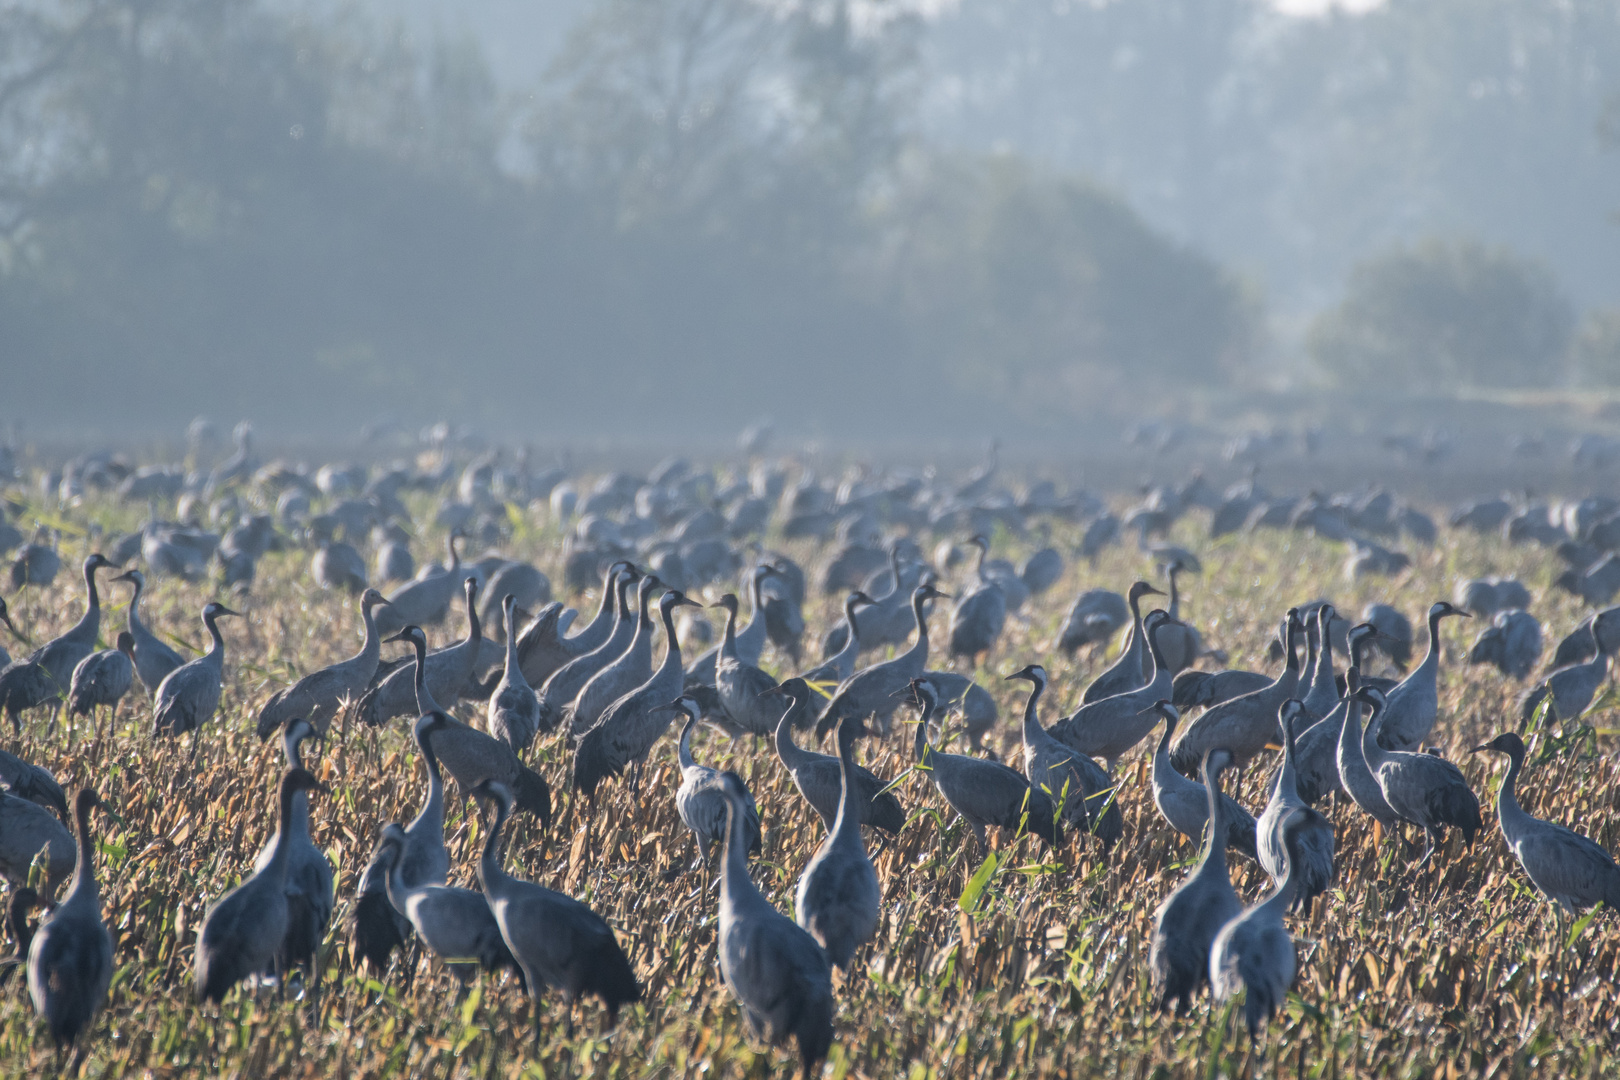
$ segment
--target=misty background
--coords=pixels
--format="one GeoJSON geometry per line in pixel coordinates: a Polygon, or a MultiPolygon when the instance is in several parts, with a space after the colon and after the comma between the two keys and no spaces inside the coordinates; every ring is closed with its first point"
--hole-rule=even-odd
{"type": "Polygon", "coordinates": [[[1008,431],[1070,438],[1150,416],[1230,424],[1406,408],[1415,419],[1455,401],[1609,400],[1620,379],[1620,0],[1396,0],[1302,16],[1260,0],[395,0],[0,0],[0,420],[39,429],[171,430],[203,410],[304,432],[453,417],[504,431],[692,433],[769,414],[792,429],[849,438],[1008,431]]]}

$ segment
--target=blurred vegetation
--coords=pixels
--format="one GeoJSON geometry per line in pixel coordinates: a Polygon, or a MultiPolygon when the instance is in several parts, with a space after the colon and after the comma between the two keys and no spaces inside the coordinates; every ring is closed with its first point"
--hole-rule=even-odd
{"type": "Polygon", "coordinates": [[[1457,386],[1512,387],[1561,384],[1573,320],[1571,308],[1547,269],[1507,251],[1466,239],[1428,238],[1411,247],[1393,247],[1360,263],[1352,270],[1342,302],[1317,318],[1309,333],[1309,348],[1314,360],[1331,379],[1344,386],[1399,386],[1403,392],[1434,392],[1457,386]]]}
{"type": "Polygon", "coordinates": [[[1572,342],[1571,357],[1576,378],[1584,385],[1603,387],[1620,387],[1620,308],[1595,308],[1583,317],[1572,342]]]}
{"type": "MultiPolygon", "coordinates": [[[[127,427],[178,423],[204,407],[314,428],[392,413],[516,421],[573,431],[633,409],[651,427],[675,428],[698,411],[816,415],[893,429],[896,396],[925,385],[937,416],[944,390],[1005,369],[1038,377],[1077,366],[1201,378],[1240,367],[1252,336],[1252,309],[1219,267],[1158,237],[1119,199],[1024,164],[929,151],[911,129],[919,21],[879,5],[857,23],[847,3],[763,5],[744,0],[598,0],[581,20],[543,86],[527,97],[501,91],[475,44],[442,39],[420,47],[353,14],[291,14],[265,0],[44,0],[0,8],[0,321],[6,327],[8,414],[33,418],[111,416],[127,427]]],[[[974,386],[976,405],[1012,397],[1015,379],[974,386]]]]}

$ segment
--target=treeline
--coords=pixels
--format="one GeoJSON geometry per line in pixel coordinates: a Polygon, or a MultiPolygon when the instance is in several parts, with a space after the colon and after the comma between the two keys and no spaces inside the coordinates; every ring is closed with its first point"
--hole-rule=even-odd
{"type": "Polygon", "coordinates": [[[609,422],[657,432],[710,427],[765,413],[831,430],[889,436],[971,416],[1057,416],[1075,413],[1099,385],[1213,383],[1243,372],[1256,340],[1257,303],[1219,266],[1151,230],[1115,195],[1006,156],[941,150],[916,137],[919,21],[901,14],[857,23],[844,2],[765,6],[744,0],[597,0],[534,95],[501,92],[475,46],[451,41],[420,47],[352,16],[315,19],[256,0],[62,0],[0,9],[0,414],[33,421],[147,428],[180,423],[202,409],[314,429],[394,414],[409,419],[445,414],[572,435],[609,422]]]}

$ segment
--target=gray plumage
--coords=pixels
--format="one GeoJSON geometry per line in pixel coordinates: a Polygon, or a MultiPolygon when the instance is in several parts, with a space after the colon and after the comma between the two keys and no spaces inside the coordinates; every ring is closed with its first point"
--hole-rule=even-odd
{"type": "Polygon", "coordinates": [[[1265,673],[1234,669],[1211,672],[1188,669],[1177,674],[1172,683],[1171,700],[1175,707],[1182,710],[1200,707],[1207,709],[1264,688],[1274,682],[1274,677],[1265,673]]]}
{"type": "Polygon", "coordinates": [[[64,792],[54,775],[44,768],[30,763],[4,750],[0,750],[0,781],[12,794],[57,812],[63,820],[67,819],[69,811],[64,792]]]}
{"type": "Polygon", "coordinates": [[[1038,706],[1047,686],[1047,674],[1040,665],[1029,665],[1007,677],[1028,681],[1033,686],[1025,707],[1021,731],[1025,777],[1032,786],[1044,790],[1057,805],[1064,821],[1073,829],[1096,835],[1107,850],[1123,836],[1123,817],[1119,807],[1116,782],[1097,763],[1051,736],[1039,722],[1038,706]]]}
{"type": "Polygon", "coordinates": [[[1280,886],[1292,867],[1298,877],[1292,903],[1309,915],[1313,900],[1328,888],[1334,873],[1334,835],[1332,826],[1324,816],[1309,807],[1301,797],[1297,787],[1296,750],[1296,730],[1308,715],[1300,701],[1285,702],[1278,716],[1284,743],[1284,753],[1268,803],[1257,823],[1258,858],[1262,866],[1280,886]],[[1284,823],[1290,821],[1295,823],[1295,844],[1291,858],[1284,833],[1284,823]]]}
{"type": "Polygon", "coordinates": [[[100,624],[100,603],[94,574],[98,568],[112,565],[98,552],[85,559],[83,569],[87,592],[87,609],[73,628],[36,650],[26,660],[14,660],[0,671],[0,703],[13,723],[14,731],[20,732],[21,713],[48,703],[66,699],[75,667],[94,651],[100,624]]]}
{"type": "Polygon", "coordinates": [[[1296,967],[1295,946],[1282,920],[1298,892],[1300,872],[1297,854],[1297,831],[1303,826],[1306,812],[1292,811],[1282,823],[1287,855],[1285,877],[1271,895],[1222,927],[1210,949],[1209,970],[1212,995],[1219,1002],[1245,992],[1244,1017],[1251,1041],[1255,1039],[1262,1022],[1271,1019],[1285,1000],[1294,979],[1296,967]]]}
{"type": "Polygon", "coordinates": [[[911,600],[916,639],[909,649],[890,660],[871,665],[857,672],[839,686],[817,720],[816,738],[824,738],[844,716],[875,717],[880,731],[887,733],[894,711],[907,699],[912,680],[922,676],[927,666],[929,643],[925,605],[930,599],[946,596],[925,582],[915,588],[911,600]]]}
{"type": "Polygon", "coordinates": [[[757,736],[770,736],[774,731],[779,713],[766,696],[776,685],[776,680],[756,666],[743,660],[736,650],[737,597],[728,593],[715,606],[726,608],[727,618],[716,665],[714,685],[719,694],[722,704],[734,723],[744,731],[757,736]]]}
{"type": "Polygon", "coordinates": [[[235,983],[279,964],[278,955],[285,940],[289,919],[286,885],[292,834],[293,798],[299,791],[319,790],[320,784],[308,771],[289,769],[282,776],[278,790],[280,840],[267,864],[220,898],[208,911],[196,944],[194,986],[198,999],[220,1002],[235,983]]]}
{"type": "Polygon", "coordinates": [[[358,594],[367,589],[366,561],[351,544],[329,540],[322,542],[311,561],[311,575],[322,589],[341,589],[358,594]]]}
{"type": "Polygon", "coordinates": [[[1059,630],[1058,648],[1071,656],[1083,647],[1105,644],[1119,630],[1130,621],[1132,616],[1125,597],[1106,589],[1092,589],[1084,592],[1075,600],[1059,630]]]}
{"type": "Polygon", "coordinates": [[[1284,669],[1270,685],[1207,710],[1184,730],[1172,749],[1172,762],[1178,770],[1189,773],[1211,747],[1222,747],[1233,753],[1236,764],[1243,766],[1277,739],[1276,715],[1282,703],[1293,697],[1300,677],[1300,667],[1297,645],[1304,632],[1292,608],[1282,632],[1287,644],[1284,669]]]}
{"type": "Polygon", "coordinates": [[[512,793],[515,809],[536,815],[540,820],[542,829],[549,829],[552,809],[551,791],[545,779],[522,763],[507,743],[459,721],[440,710],[433,714],[437,719],[429,734],[436,759],[453,778],[464,795],[470,794],[480,781],[487,779],[504,785],[512,793]]]}
{"type": "Polygon", "coordinates": [[[412,733],[426,771],[426,786],[421,810],[403,831],[400,861],[401,871],[407,885],[442,884],[448,880],[450,861],[444,838],[445,799],[442,773],[432,738],[434,733],[448,726],[449,718],[442,711],[434,710],[421,715],[413,726],[412,733]]]}
{"type": "Polygon", "coordinates": [[[145,578],[141,571],[132,569],[113,580],[131,582],[133,590],[127,613],[127,630],[133,637],[135,644],[135,666],[137,675],[148,691],[154,693],[165,678],[185,662],[182,656],[148,629],[141,618],[139,611],[145,588],[145,578]]]}
{"type": "MultiPolygon", "coordinates": [[[[641,1000],[642,990],[628,959],[605,921],[579,901],[536,884],[513,877],[504,870],[497,849],[512,807],[512,793],[499,782],[485,781],[473,788],[473,794],[494,803],[494,817],[478,864],[481,887],[503,937],[524,976],[529,996],[537,1004],[545,987],[561,990],[567,997],[572,1032],[572,1008],[581,996],[593,993],[603,1001],[610,1025],[616,1022],[620,1007],[641,1000]]],[[[541,1026],[535,1023],[535,1039],[538,1044],[541,1026]]]]}
{"type": "Polygon", "coordinates": [[[937,791],[972,830],[981,857],[989,852],[985,828],[992,825],[1015,834],[1026,831],[1041,838],[1051,848],[1063,845],[1063,827],[1051,798],[1013,769],[992,760],[946,753],[935,749],[928,740],[928,725],[936,719],[939,708],[938,696],[929,679],[919,678],[910,685],[922,707],[915,738],[915,760],[932,781],[937,791]]]}
{"type": "Polygon", "coordinates": [[[1468,617],[1467,613],[1443,600],[1431,606],[1428,617],[1430,640],[1425,658],[1414,671],[1387,695],[1387,711],[1379,733],[1380,744],[1391,750],[1408,751],[1418,748],[1432,731],[1438,715],[1438,674],[1441,646],[1438,636],[1440,621],[1448,616],[1468,617]]]}
{"type": "Polygon", "coordinates": [[[542,683],[537,694],[540,707],[540,727],[542,732],[551,732],[564,718],[583,685],[625,651],[634,635],[638,622],[628,594],[640,576],[632,567],[623,567],[615,578],[615,594],[614,617],[608,636],[594,649],[564,664],[542,683]]]}
{"type": "Polygon", "coordinates": [[[521,972],[506,943],[486,897],[479,891],[436,884],[407,884],[402,872],[403,831],[392,822],[385,827],[379,850],[387,899],[394,910],[407,921],[415,934],[462,985],[472,982],[480,970],[494,972],[507,968],[521,972]]]}
{"type": "MultiPolygon", "coordinates": [[[[1305,805],[1313,805],[1328,794],[1342,790],[1337,755],[1339,736],[1350,701],[1347,694],[1326,716],[1297,735],[1293,753],[1296,789],[1305,805]]],[[[1379,632],[1370,623],[1362,623],[1350,629],[1346,637],[1352,661],[1345,675],[1346,687],[1353,681],[1359,687],[1363,653],[1379,632]]]]}
{"type": "Polygon", "coordinates": [[[447,538],[448,566],[433,565],[427,568],[414,580],[400,587],[388,596],[390,606],[378,616],[378,632],[386,636],[396,634],[407,625],[432,626],[447,617],[450,607],[465,576],[461,571],[461,560],[455,544],[461,537],[459,530],[452,530],[447,538]]]}
{"type": "Polygon", "coordinates": [[[73,1043],[104,1005],[113,973],[112,939],[102,918],[100,895],[93,862],[94,843],[89,826],[89,814],[100,802],[94,790],[82,789],[75,798],[77,845],[73,883],[65,899],[41,923],[28,949],[28,989],[36,1014],[45,1020],[58,1049],[73,1043]]]}
{"type": "MultiPolygon", "coordinates": [[[[1169,586],[1169,605],[1167,611],[1173,621],[1161,629],[1159,643],[1163,658],[1163,666],[1169,669],[1172,676],[1193,665],[1204,650],[1202,637],[1195,627],[1181,620],[1180,603],[1179,574],[1189,571],[1197,572],[1201,569],[1191,555],[1177,549],[1165,565],[1169,586]]],[[[1144,661],[1144,676],[1149,675],[1144,661]]]]}
{"type": "Polygon", "coordinates": [[[1170,622],[1168,614],[1156,608],[1144,621],[1144,636],[1149,644],[1149,654],[1155,665],[1154,676],[1136,689],[1082,705],[1073,713],[1057,721],[1049,730],[1054,738],[1087,756],[1102,758],[1111,774],[1119,759],[1148,735],[1158,721],[1151,708],[1156,700],[1169,698],[1172,677],[1167,668],[1159,666],[1158,630],[1170,622]]]}
{"type": "Polygon", "coordinates": [[[375,589],[366,589],[360,598],[359,605],[365,635],[360,650],[355,655],[305,676],[272,696],[261,709],[256,720],[256,730],[260,739],[266,739],[291,719],[297,717],[307,720],[318,734],[324,735],[341,710],[362,697],[374,678],[379,665],[381,637],[376,623],[375,608],[389,602],[375,589]]]}
{"type": "MultiPolygon", "coordinates": [[[[1154,753],[1151,784],[1153,801],[1162,818],[1181,834],[1196,840],[1203,837],[1209,821],[1209,794],[1204,784],[1181,775],[1172,766],[1168,749],[1180,716],[1172,704],[1161,701],[1154,705],[1155,716],[1164,718],[1165,728],[1154,753]]],[[[1222,819],[1226,847],[1252,859],[1257,858],[1256,820],[1250,812],[1230,796],[1223,792],[1218,795],[1222,805],[1222,819]]]]}
{"type": "Polygon", "coordinates": [[[699,606],[673,589],[660,598],[660,618],[665,631],[666,651],[660,667],[635,688],[608,706],[598,723],[580,739],[575,756],[573,787],[593,797],[596,786],[609,775],[619,775],[625,768],[634,766],[636,781],[639,785],[640,765],[671,724],[674,712],[666,707],[679,696],[682,688],[682,655],[672,616],[676,606],[699,606]]]}
{"type": "MultiPolygon", "coordinates": [[[[311,840],[308,798],[306,791],[296,791],[293,799],[291,820],[279,827],[262,849],[254,865],[255,874],[266,870],[274,858],[284,829],[290,833],[286,842],[285,892],[288,908],[286,932],[272,969],[285,973],[297,965],[318,981],[320,975],[315,959],[332,915],[335,902],[333,869],[326,856],[311,840]]],[[[317,732],[306,718],[288,719],[282,730],[284,760],[287,770],[303,771],[300,743],[317,732]]]]}
{"type": "Polygon", "coordinates": [[[1479,634],[1470,650],[1467,661],[1471,664],[1490,664],[1509,677],[1523,679],[1528,677],[1538,661],[1543,648],[1542,629],[1538,620],[1527,611],[1509,608],[1496,612],[1491,625],[1479,634]]]}
{"type": "MultiPolygon", "coordinates": [[[[817,813],[827,830],[833,830],[841,804],[842,772],[839,758],[798,747],[792,736],[794,714],[801,713],[809,720],[814,716],[810,689],[803,679],[796,678],[784,682],[770,697],[780,703],[785,698],[789,704],[782,713],[774,734],[774,744],[778,755],[800,793],[817,813]]],[[[856,764],[854,772],[863,797],[855,802],[862,823],[896,835],[907,820],[905,812],[894,792],[888,789],[889,782],[856,764]]]]}
{"type": "MultiPolygon", "coordinates": [[[[1130,635],[1116,662],[1090,683],[1083,692],[1081,702],[1084,705],[1143,688],[1152,677],[1146,666],[1152,662],[1145,634],[1145,624],[1140,612],[1140,598],[1146,595],[1164,595],[1161,591],[1144,580],[1132,584],[1126,597],[1132,620],[1130,635]]],[[[1167,696],[1157,693],[1155,697],[1167,696]]]]}
{"type": "MultiPolygon", "coordinates": [[[[768,637],[766,621],[764,617],[761,590],[764,579],[779,573],[771,564],[760,564],[749,575],[749,622],[735,634],[735,646],[738,657],[744,662],[753,665],[758,664],[768,637]]],[[[699,656],[686,670],[684,680],[689,685],[695,683],[713,685],[716,678],[720,646],[716,645],[699,656]]]]}
{"type": "MultiPolygon", "coordinates": [[[[657,577],[646,575],[638,586],[638,613],[635,632],[626,649],[586,682],[566,710],[572,737],[577,740],[594,727],[611,705],[646,682],[653,674],[652,656],[656,625],[648,611],[652,593],[663,586],[657,577]]],[[[679,687],[675,687],[653,704],[662,705],[673,699],[679,687]]]]}
{"type": "MultiPolygon", "coordinates": [[[[422,666],[426,687],[435,703],[454,705],[474,675],[482,642],[481,624],[476,611],[477,581],[467,576],[464,586],[468,630],[466,636],[454,645],[428,653],[422,666]]],[[[368,726],[376,726],[402,716],[417,716],[428,710],[418,702],[416,689],[418,672],[415,664],[409,662],[395,668],[362,695],[356,706],[359,719],[368,726]]],[[[387,642],[412,641],[407,635],[414,627],[416,634],[422,634],[419,624],[411,623],[387,642]]],[[[384,622],[380,612],[376,617],[380,633],[384,622]]],[[[391,602],[383,611],[393,611],[391,602]]]]}
{"type": "MultiPolygon", "coordinates": [[[[361,875],[347,919],[351,956],[363,961],[376,973],[386,972],[395,950],[405,945],[413,931],[409,920],[394,909],[387,894],[387,856],[380,841],[361,875]]],[[[383,829],[385,836],[389,828],[398,829],[397,823],[390,823],[383,829]]]]}
{"type": "Polygon", "coordinates": [[[1568,721],[1576,719],[1590,706],[1598,690],[1609,677],[1612,645],[1601,622],[1593,621],[1593,634],[1600,647],[1591,659],[1553,672],[1523,695],[1520,702],[1520,717],[1528,725],[1544,700],[1551,699],[1549,710],[1555,719],[1568,721]]]}
{"type": "MultiPolygon", "coordinates": [[[[528,748],[539,730],[539,703],[535,692],[523,675],[517,653],[517,636],[514,631],[505,636],[506,653],[502,677],[488,701],[487,720],[489,733],[505,742],[519,754],[528,748]]],[[[510,626],[517,598],[507,592],[502,601],[503,621],[510,626]]]]}
{"type": "Polygon", "coordinates": [[[745,800],[741,785],[728,778],[724,787],[728,808],[727,840],[723,857],[719,917],[719,954],[722,977],[741,1007],[753,1034],[778,1046],[791,1037],[797,1041],[803,1080],[813,1076],[832,1043],[834,1006],[829,962],[823,949],[809,933],[776,910],[751,882],[746,866],[745,800]]]}
{"type": "MultiPolygon", "coordinates": [[[[712,768],[697,762],[691,753],[691,738],[703,711],[698,701],[684,693],[671,707],[686,717],[678,740],[677,754],[681,780],[675,798],[678,814],[693,836],[705,863],[711,846],[724,843],[726,832],[726,801],[724,793],[724,776],[737,774],[712,768]]],[[[744,808],[745,832],[748,851],[753,852],[759,849],[761,828],[758,810],[752,795],[748,792],[744,808]]]]}
{"type": "Polygon", "coordinates": [[[156,691],[153,715],[153,731],[155,735],[176,735],[198,730],[213,717],[218,708],[222,694],[225,645],[217,625],[218,618],[239,614],[217,603],[211,602],[202,609],[202,618],[213,644],[207,653],[181,666],[164,679],[156,691]]]}
{"type": "Polygon", "coordinates": [[[91,716],[96,708],[107,706],[115,709],[135,682],[133,637],[126,631],[119,633],[115,649],[92,652],[73,669],[68,697],[69,715],[91,716]]]}
{"type": "Polygon", "coordinates": [[[979,550],[974,587],[956,602],[950,616],[947,654],[953,658],[963,657],[976,666],[980,656],[994,647],[1004,627],[1008,606],[1007,599],[1000,586],[985,575],[985,562],[989,547],[988,539],[977,534],[971,541],[979,550]]]}
{"type": "Polygon", "coordinates": [[[1598,843],[1561,825],[1531,816],[1519,805],[1515,785],[1523,767],[1526,749],[1520,736],[1509,732],[1473,750],[1477,752],[1492,750],[1509,755],[1509,768],[1498,789],[1496,807],[1500,830],[1508,846],[1540,893],[1574,914],[1601,902],[1610,910],[1620,906],[1620,868],[1609,852],[1598,843]]]}
{"type": "Polygon", "coordinates": [[[808,682],[824,682],[841,683],[854,674],[856,662],[861,648],[857,629],[856,612],[859,608],[871,606],[873,602],[867,594],[859,590],[848,593],[844,603],[844,627],[846,631],[846,638],[842,647],[819,665],[803,673],[802,677],[808,682]]]}
{"type": "Polygon", "coordinates": [[[1367,726],[1373,737],[1362,740],[1368,767],[1376,778],[1388,804],[1400,818],[1424,828],[1428,841],[1428,848],[1418,865],[1425,865],[1433,855],[1445,826],[1460,828],[1468,844],[1482,825],[1479,803],[1457,766],[1435,755],[1384,750],[1376,734],[1382,727],[1387,700],[1381,691],[1363,686],[1357,694],[1373,709],[1367,726]]]}
{"type": "Polygon", "coordinates": [[[1397,815],[1386,799],[1376,777],[1369,767],[1364,744],[1373,737],[1371,731],[1363,731],[1361,719],[1362,699],[1359,695],[1360,686],[1355,668],[1349,673],[1346,699],[1347,707],[1340,727],[1335,753],[1340,788],[1358,808],[1373,818],[1387,832],[1395,826],[1397,815]]]}
{"type": "Polygon", "coordinates": [[[860,718],[848,717],[841,721],[837,734],[840,753],[841,794],[836,822],[805,869],[797,886],[795,906],[796,921],[822,946],[831,964],[848,974],[855,950],[873,938],[880,918],[881,888],[861,835],[860,826],[863,815],[858,804],[864,797],[853,757],[855,740],[867,733],[860,718]]]}
{"type": "Polygon", "coordinates": [[[1367,606],[1362,612],[1362,620],[1375,626],[1379,633],[1373,645],[1386,654],[1398,669],[1404,671],[1409,667],[1413,640],[1413,632],[1410,619],[1388,604],[1376,603],[1367,606]]]}
{"type": "Polygon", "coordinates": [[[1332,605],[1324,602],[1319,607],[1316,613],[1316,661],[1311,672],[1309,688],[1301,687],[1301,695],[1298,699],[1312,719],[1320,719],[1334,710],[1340,699],[1335,679],[1331,625],[1336,613],[1332,605]]]}
{"type": "Polygon", "coordinates": [[[74,869],[74,838],[59,818],[48,809],[10,790],[0,791],[0,872],[14,887],[26,884],[31,864],[40,850],[48,848],[42,894],[49,898],[74,869]]]}
{"type": "Polygon", "coordinates": [[[1225,819],[1226,805],[1219,783],[1220,772],[1231,762],[1231,754],[1216,748],[1206,755],[1201,771],[1206,797],[1206,813],[1210,826],[1205,830],[1203,855],[1197,868],[1168,896],[1155,913],[1155,926],[1149,958],[1161,1009],[1167,1009],[1173,999],[1178,1002],[1178,1012],[1185,1014],[1199,990],[1209,981],[1211,948],[1222,927],[1242,913],[1242,905],[1231,882],[1225,853],[1227,845],[1219,839],[1229,832],[1225,819]]]}

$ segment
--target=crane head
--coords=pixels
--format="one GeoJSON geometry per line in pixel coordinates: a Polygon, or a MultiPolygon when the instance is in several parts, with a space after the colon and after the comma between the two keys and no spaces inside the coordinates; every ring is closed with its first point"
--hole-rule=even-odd
{"type": "Polygon", "coordinates": [[[1504,753],[1515,758],[1522,758],[1526,752],[1526,747],[1522,739],[1517,733],[1507,732],[1497,736],[1491,742],[1471,748],[1471,752],[1477,753],[1488,751],[1494,751],[1504,753]]]}
{"type": "Polygon", "coordinates": [[[1037,686],[1045,687],[1047,680],[1047,675],[1043,666],[1039,664],[1030,664],[1004,677],[1007,681],[1016,680],[1028,681],[1037,686]]]}

